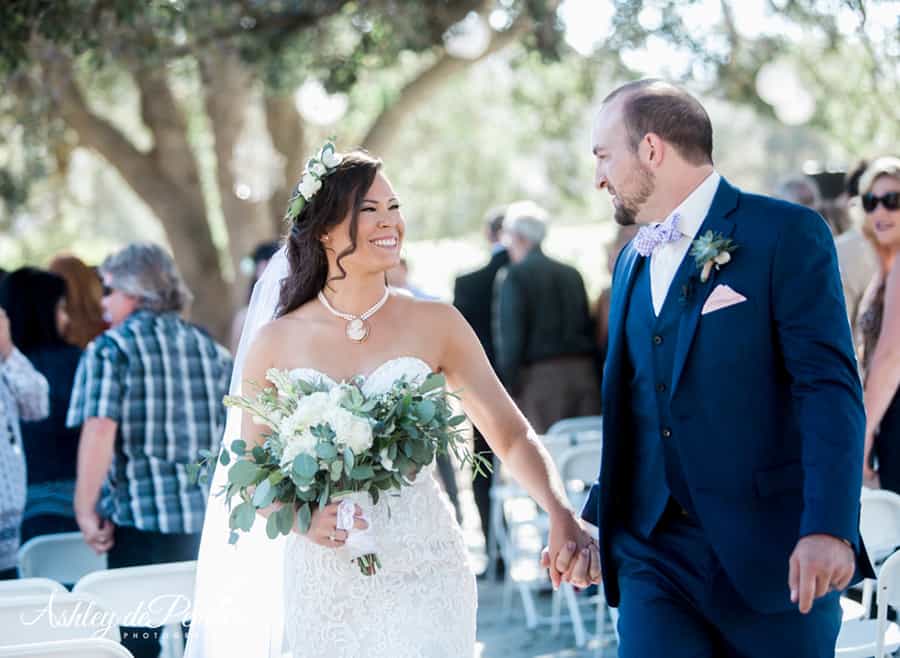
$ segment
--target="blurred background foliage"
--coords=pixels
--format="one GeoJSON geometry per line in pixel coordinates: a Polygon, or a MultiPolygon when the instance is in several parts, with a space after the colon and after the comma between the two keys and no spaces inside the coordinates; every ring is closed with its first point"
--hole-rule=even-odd
{"type": "Polygon", "coordinates": [[[517,198],[530,197],[548,207],[555,221],[550,249],[579,265],[594,289],[605,280],[603,245],[612,230],[608,199],[592,190],[592,165],[588,141],[592,108],[617,82],[651,74],[682,82],[706,101],[716,128],[716,161],[721,172],[749,190],[768,191],[779,177],[796,171],[848,167],[858,158],[897,150],[900,80],[900,2],[893,0],[310,0],[150,0],[8,0],[0,5],[0,67],[4,82],[0,112],[0,265],[39,264],[67,249],[94,263],[126,240],[149,239],[169,244],[197,298],[193,316],[222,337],[232,312],[246,290],[237,265],[257,242],[279,235],[285,203],[307,157],[323,137],[335,134],[342,149],[360,144],[382,157],[405,206],[413,276],[437,294],[447,294],[451,276],[484,258],[478,231],[486,209],[517,198]]]}

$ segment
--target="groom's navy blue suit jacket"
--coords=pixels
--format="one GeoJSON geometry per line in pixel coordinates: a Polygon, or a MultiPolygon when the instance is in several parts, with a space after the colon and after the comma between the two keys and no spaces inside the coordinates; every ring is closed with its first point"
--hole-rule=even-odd
{"type": "MultiPolygon", "coordinates": [[[[858,532],[865,417],[861,389],[844,304],[833,239],[821,216],[805,208],[766,197],[741,192],[723,179],[698,236],[710,230],[732,239],[737,246],[731,260],[702,284],[697,276],[690,290],[668,292],[684,296],[679,318],[671,378],[666,388],[671,412],[671,439],[678,455],[694,511],[706,537],[736,589],[750,606],[763,613],[789,609],[788,559],[800,537],[820,532],[850,541],[857,555],[858,574],[871,575],[871,568],[858,532]],[[704,315],[700,312],[711,292],[722,283],[746,297],[746,301],[704,315]]],[[[633,441],[628,361],[623,325],[640,255],[628,244],[615,267],[610,313],[608,354],[603,379],[604,439],[600,474],[581,515],[600,528],[601,560],[607,597],[615,605],[618,600],[617,574],[610,556],[610,538],[625,521],[632,486],[657,486],[657,482],[633,482],[629,442],[633,441]]]]}

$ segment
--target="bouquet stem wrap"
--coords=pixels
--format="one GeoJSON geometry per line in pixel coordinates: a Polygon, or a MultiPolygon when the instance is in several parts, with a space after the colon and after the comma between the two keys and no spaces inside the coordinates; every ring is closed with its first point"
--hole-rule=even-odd
{"type": "Polygon", "coordinates": [[[373,575],[379,563],[375,554],[376,548],[376,543],[370,516],[368,509],[371,505],[371,498],[367,492],[353,492],[335,496],[335,500],[340,502],[337,513],[336,529],[347,531],[348,537],[343,547],[339,549],[348,560],[357,562],[362,573],[369,575],[373,575]],[[363,511],[362,518],[369,526],[363,530],[354,527],[355,517],[355,509],[358,504],[363,511]]]}

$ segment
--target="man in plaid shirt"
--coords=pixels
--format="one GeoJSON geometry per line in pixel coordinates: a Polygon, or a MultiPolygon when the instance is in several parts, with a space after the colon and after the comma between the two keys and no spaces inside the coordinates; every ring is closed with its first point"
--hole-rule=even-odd
{"type": "MultiPolygon", "coordinates": [[[[216,450],[224,429],[225,411],[221,398],[227,393],[232,364],[229,353],[204,332],[179,317],[192,298],[170,256],[159,246],[138,242],[107,258],[100,269],[104,284],[103,309],[111,328],[87,346],[78,368],[67,420],[69,427],[82,425],[74,505],[77,521],[87,543],[99,553],[106,552],[110,568],[196,559],[209,488],[190,482],[186,467],[200,459],[199,450],[216,450]]],[[[123,641],[136,657],[159,655],[158,632],[122,627],[123,641]]]]}

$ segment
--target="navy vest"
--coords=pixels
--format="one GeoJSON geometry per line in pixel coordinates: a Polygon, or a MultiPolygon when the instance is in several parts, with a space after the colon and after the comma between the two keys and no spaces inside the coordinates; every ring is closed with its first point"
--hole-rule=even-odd
{"type": "Polygon", "coordinates": [[[630,401],[633,435],[632,452],[631,497],[627,505],[629,526],[647,538],[658,523],[671,496],[688,512],[694,511],[674,442],[679,441],[672,431],[670,393],[679,324],[683,310],[682,289],[691,273],[691,263],[683,263],[676,274],[659,316],[655,316],[652,303],[649,258],[643,258],[632,288],[625,317],[625,340],[630,369],[630,401]]]}

